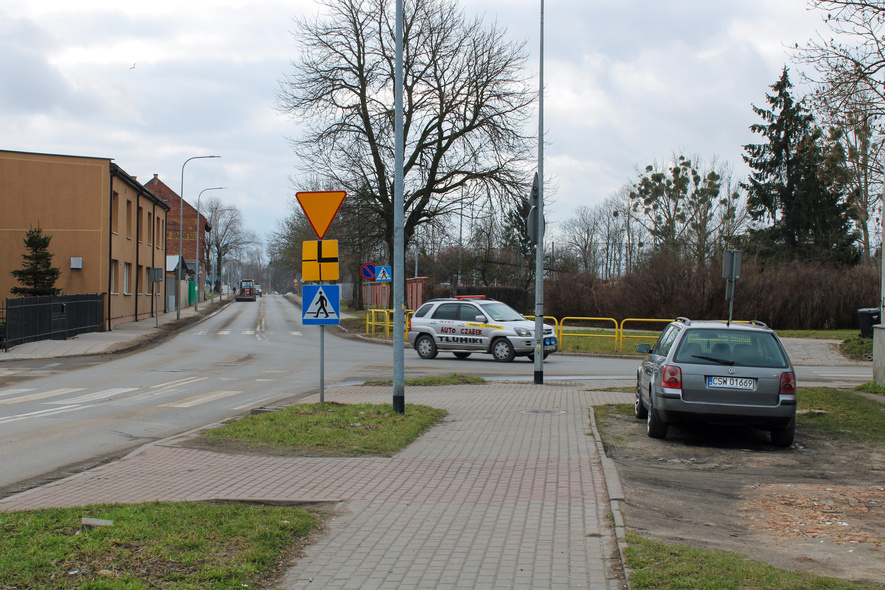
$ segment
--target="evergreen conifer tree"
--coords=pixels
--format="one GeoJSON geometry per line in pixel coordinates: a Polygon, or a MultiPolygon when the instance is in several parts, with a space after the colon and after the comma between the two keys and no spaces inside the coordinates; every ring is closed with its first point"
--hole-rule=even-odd
{"type": "Polygon", "coordinates": [[[753,106],[753,111],[763,119],[763,123],[751,125],[751,130],[764,136],[769,143],[745,145],[744,160],[753,170],[747,183],[743,184],[748,193],[747,209],[754,220],[766,226],[750,232],[749,248],[767,258],[784,260],[815,259],[844,264],[855,263],[859,257],[848,213],[845,155],[837,141],[831,141],[814,122],[814,117],[801,101],[795,101],[791,93],[792,86],[785,66],[779,80],[771,87],[774,93],[766,95],[771,111],[753,106]]]}
{"type": "Polygon", "coordinates": [[[17,296],[37,296],[58,295],[61,291],[54,286],[60,274],[60,269],[51,266],[53,254],[48,249],[52,236],[45,236],[39,226],[35,229],[29,229],[24,240],[26,251],[22,256],[24,261],[22,269],[10,272],[22,286],[11,288],[11,294],[17,296]]]}

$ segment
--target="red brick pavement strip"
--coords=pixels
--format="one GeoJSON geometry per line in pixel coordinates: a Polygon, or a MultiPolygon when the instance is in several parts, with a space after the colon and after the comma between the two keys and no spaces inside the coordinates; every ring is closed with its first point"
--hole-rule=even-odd
{"type": "MultiPolygon", "coordinates": [[[[339,514],[328,523],[327,531],[288,569],[282,588],[521,588],[618,588],[615,534],[606,514],[609,506],[599,453],[587,420],[591,404],[632,401],[631,394],[590,392],[576,386],[497,384],[406,389],[406,401],[448,409],[449,418],[393,458],[294,458],[227,454],[155,444],[121,461],[0,501],[0,510],[121,502],[228,499],[275,501],[340,501],[339,514]]],[[[390,402],[391,388],[345,387],[326,391],[327,402],[390,402]]]]}

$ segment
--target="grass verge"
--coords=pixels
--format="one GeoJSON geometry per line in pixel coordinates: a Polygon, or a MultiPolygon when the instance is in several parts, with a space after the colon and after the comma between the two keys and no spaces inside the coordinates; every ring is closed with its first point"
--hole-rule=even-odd
{"type": "Polygon", "coordinates": [[[885,387],[879,385],[874,382],[868,382],[863,384],[859,385],[854,388],[857,391],[882,395],[885,395],[885,387]]]}
{"type": "Polygon", "coordinates": [[[871,360],[873,353],[873,338],[861,338],[856,336],[843,340],[840,349],[842,353],[852,359],[857,360],[871,360]]]}
{"type": "MultiPolygon", "coordinates": [[[[487,382],[484,378],[453,373],[452,375],[445,377],[427,377],[411,379],[405,381],[405,385],[410,386],[432,386],[453,385],[468,384],[475,385],[484,384],[487,382]]],[[[392,385],[392,380],[374,380],[372,381],[367,381],[362,385],[367,386],[383,386],[392,385]]]]}
{"type": "Polygon", "coordinates": [[[406,405],[404,415],[394,413],[392,404],[348,404],[326,403],[322,404],[296,404],[274,412],[247,416],[209,431],[198,439],[205,442],[237,445],[242,449],[273,454],[317,456],[353,456],[372,455],[389,456],[399,451],[448,414],[443,410],[421,405],[406,405]]]}
{"type": "Polygon", "coordinates": [[[885,406],[880,402],[868,399],[848,391],[826,388],[800,388],[798,392],[798,408],[801,413],[797,417],[797,423],[801,426],[850,438],[880,444],[885,443],[885,406]]]}
{"type": "MultiPolygon", "coordinates": [[[[859,396],[850,391],[827,388],[800,388],[798,392],[798,404],[797,425],[801,428],[811,429],[819,432],[849,439],[880,444],[885,443],[885,407],[882,403],[859,396]]],[[[593,407],[599,427],[603,432],[606,419],[614,415],[632,415],[633,409],[632,404],[607,404],[593,407]]]]}
{"type": "Polygon", "coordinates": [[[0,588],[83,589],[97,590],[114,589],[136,590],[158,588],[230,590],[253,586],[271,575],[284,557],[301,542],[317,523],[317,518],[302,508],[237,504],[167,503],[158,502],[133,505],[94,505],[83,507],[0,513],[0,588]],[[112,520],[114,526],[80,530],[80,519],[84,516],[112,520]]]}
{"type": "Polygon", "coordinates": [[[753,590],[769,590],[773,588],[788,588],[794,590],[830,590],[880,588],[872,585],[857,583],[800,572],[779,569],[764,563],[749,560],[743,555],[727,551],[700,549],[649,540],[628,532],[625,553],[629,566],[633,571],[630,577],[631,589],[638,590],[679,589],[683,590],[720,589],[753,590]]]}

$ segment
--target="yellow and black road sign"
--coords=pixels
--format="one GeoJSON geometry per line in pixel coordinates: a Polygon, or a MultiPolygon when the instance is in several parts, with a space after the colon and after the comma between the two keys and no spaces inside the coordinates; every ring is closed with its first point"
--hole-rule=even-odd
{"type": "Polygon", "coordinates": [[[306,282],[333,281],[339,281],[338,240],[322,240],[320,241],[304,241],[302,259],[302,280],[306,282]]]}

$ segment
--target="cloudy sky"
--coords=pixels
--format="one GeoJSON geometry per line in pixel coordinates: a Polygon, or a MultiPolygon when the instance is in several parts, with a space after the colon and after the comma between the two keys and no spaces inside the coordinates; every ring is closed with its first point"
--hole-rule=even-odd
{"type": "MultiPolygon", "coordinates": [[[[178,192],[183,162],[193,155],[218,154],[222,159],[190,161],[185,170],[184,197],[192,203],[204,188],[226,186],[228,190],[207,192],[243,209],[248,227],[262,236],[273,230],[292,204],[298,181],[292,182],[295,160],[287,139],[299,134],[296,125],[273,109],[279,80],[291,70],[290,60],[296,58],[292,18],[317,13],[314,0],[127,0],[121,3],[98,0],[34,0],[0,3],[0,149],[108,157],[144,183],[155,174],[178,192]]],[[[580,205],[595,205],[635,178],[635,169],[678,152],[731,163],[738,178],[746,175],[741,146],[758,140],[747,128],[757,121],[750,104],[766,105],[764,95],[790,57],[784,47],[803,43],[824,27],[817,12],[808,12],[806,0],[545,0],[546,174],[555,186],[548,223],[564,220],[580,205]]],[[[461,0],[465,10],[506,27],[513,38],[526,41],[532,54],[527,74],[537,80],[540,0],[461,0]]],[[[799,82],[797,67],[792,67],[794,82],[799,82]]]]}

